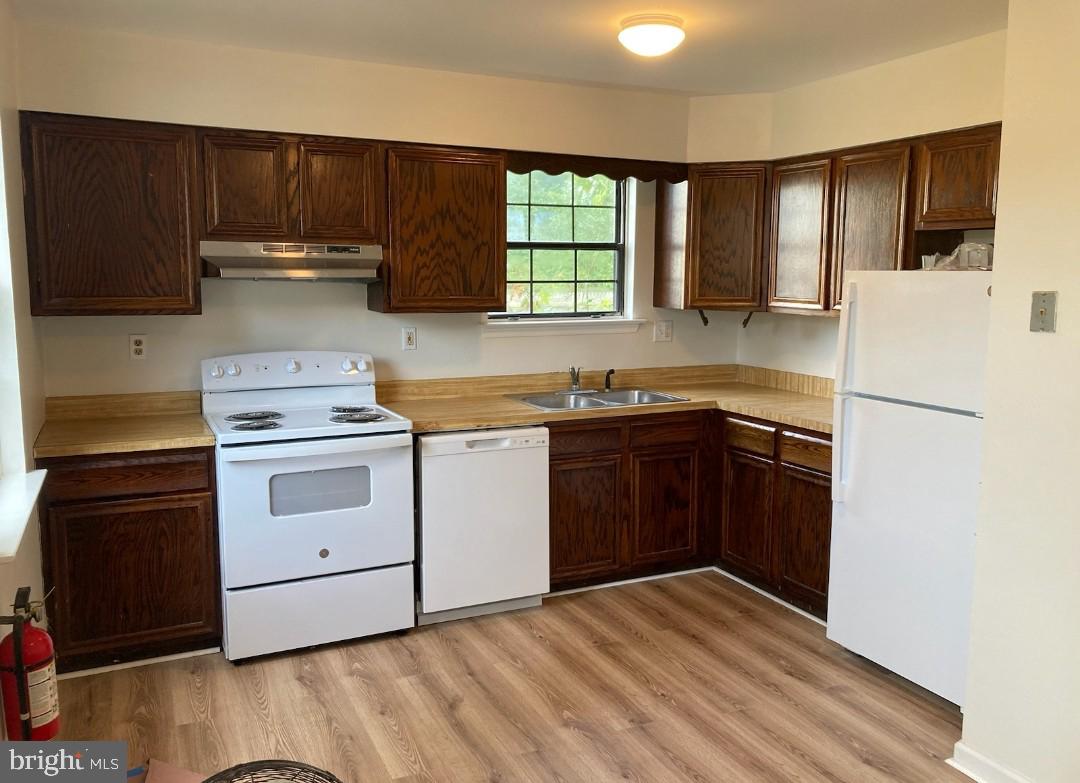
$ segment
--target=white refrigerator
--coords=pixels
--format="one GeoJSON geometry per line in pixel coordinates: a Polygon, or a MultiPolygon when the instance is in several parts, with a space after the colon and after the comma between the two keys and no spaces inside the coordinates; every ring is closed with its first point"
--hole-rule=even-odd
{"type": "Polygon", "coordinates": [[[967,665],[977,506],[979,496],[984,374],[990,299],[990,272],[847,272],[838,344],[833,449],[833,509],[827,637],[958,705],[963,705],[967,665]]]}

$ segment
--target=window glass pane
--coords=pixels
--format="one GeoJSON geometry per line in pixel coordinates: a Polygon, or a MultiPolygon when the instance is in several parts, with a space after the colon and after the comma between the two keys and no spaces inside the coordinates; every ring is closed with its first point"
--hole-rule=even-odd
{"type": "Polygon", "coordinates": [[[531,175],[531,203],[547,205],[572,205],[572,174],[568,172],[563,174],[551,175],[535,170],[531,175]]]}
{"type": "Polygon", "coordinates": [[[526,206],[507,206],[507,241],[528,241],[528,220],[529,208],[526,206]]]}
{"type": "Polygon", "coordinates": [[[572,209],[568,207],[534,207],[531,210],[530,239],[535,242],[567,242],[572,241],[572,209]]]}
{"type": "Polygon", "coordinates": [[[610,312],[615,310],[615,283],[580,283],[577,288],[577,310],[581,312],[610,312]]]}
{"type": "Polygon", "coordinates": [[[527,249],[511,249],[507,251],[507,281],[526,281],[530,280],[530,251],[527,249]]]}
{"type": "Polygon", "coordinates": [[[611,208],[574,207],[574,241],[583,242],[615,242],[615,210],[611,208]]]}
{"type": "Polygon", "coordinates": [[[574,250],[544,250],[538,249],[533,251],[533,262],[532,279],[539,281],[574,281],[574,250]]]}
{"type": "Polygon", "coordinates": [[[577,280],[615,280],[615,251],[609,250],[578,250],[577,255],[577,280]]]}
{"type": "Polygon", "coordinates": [[[570,313],[574,311],[574,283],[538,283],[533,285],[533,313],[570,313]]]}
{"type": "Polygon", "coordinates": [[[508,204],[527,204],[529,200],[529,174],[518,174],[511,172],[507,172],[507,183],[506,187],[508,204]]]}
{"type": "Polygon", "coordinates": [[[523,313],[528,314],[530,311],[530,304],[531,286],[527,283],[511,283],[507,285],[507,305],[506,312],[511,313],[523,313]]]}
{"type": "Polygon", "coordinates": [[[615,181],[601,175],[585,178],[574,176],[574,204],[581,206],[615,206],[615,181]]]}

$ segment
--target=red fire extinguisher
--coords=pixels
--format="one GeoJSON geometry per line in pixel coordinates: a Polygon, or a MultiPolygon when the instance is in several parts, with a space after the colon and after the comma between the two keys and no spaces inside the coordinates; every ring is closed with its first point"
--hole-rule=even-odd
{"type": "Polygon", "coordinates": [[[2,694],[7,737],[11,740],[50,740],[59,733],[59,704],[53,642],[48,633],[33,625],[33,621],[41,619],[41,602],[30,604],[30,587],[22,587],[17,590],[13,616],[0,617],[0,625],[13,625],[13,632],[0,641],[0,690],[2,694]]]}

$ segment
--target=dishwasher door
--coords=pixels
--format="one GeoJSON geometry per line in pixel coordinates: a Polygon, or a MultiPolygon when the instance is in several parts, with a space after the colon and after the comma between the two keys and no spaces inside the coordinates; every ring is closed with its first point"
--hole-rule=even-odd
{"type": "Polygon", "coordinates": [[[548,431],[543,426],[420,436],[418,453],[420,497],[420,611],[426,614],[540,595],[549,591],[549,534],[548,431]]]}

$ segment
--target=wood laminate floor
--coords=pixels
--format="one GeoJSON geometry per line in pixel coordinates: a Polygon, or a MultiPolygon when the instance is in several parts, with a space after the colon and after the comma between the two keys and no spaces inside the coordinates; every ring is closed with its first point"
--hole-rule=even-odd
{"type": "Polygon", "coordinates": [[[408,633],[268,658],[234,666],[218,654],[61,681],[64,737],[127,740],[132,762],[151,757],[207,773],[258,757],[298,759],[330,770],[348,783],[380,781],[816,781],[887,782],[968,781],[944,763],[960,733],[960,712],[827,641],[822,627],[715,573],[704,572],[552,598],[540,608],[426,627],[408,633]]]}

